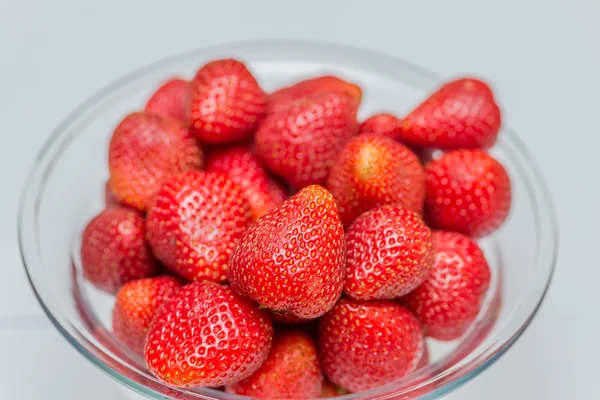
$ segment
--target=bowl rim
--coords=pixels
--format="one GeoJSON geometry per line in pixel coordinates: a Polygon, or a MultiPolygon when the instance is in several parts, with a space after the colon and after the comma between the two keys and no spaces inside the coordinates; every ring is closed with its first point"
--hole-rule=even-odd
{"type": "MultiPolygon", "coordinates": [[[[348,45],[319,41],[266,39],[261,40],[228,42],[199,48],[165,57],[136,69],[118,78],[94,93],[68,114],[43,143],[29,170],[20,195],[17,222],[17,232],[21,257],[30,285],[45,314],[56,328],[82,355],[107,374],[137,392],[163,399],[165,394],[149,388],[117,371],[86,348],[59,320],[49,308],[35,283],[30,264],[39,260],[32,260],[28,252],[37,246],[29,244],[26,220],[27,212],[37,213],[37,206],[49,174],[47,170],[53,161],[43,164],[44,159],[53,151],[57,157],[75,136],[73,132],[65,136],[65,131],[77,121],[80,115],[126,84],[132,83],[159,68],[195,56],[249,47],[262,48],[269,47],[302,50],[313,50],[350,53],[365,57],[371,57],[409,70],[427,81],[436,82],[442,79],[439,75],[405,60],[381,52],[348,45]],[[41,176],[39,185],[35,185],[37,173],[41,176]],[[35,202],[28,201],[33,195],[35,202]]],[[[432,399],[443,395],[465,383],[490,366],[515,343],[531,323],[542,304],[554,276],[558,256],[559,232],[557,216],[551,195],[536,163],[532,158],[521,140],[511,128],[505,125],[503,129],[503,136],[526,163],[522,168],[529,179],[525,179],[528,191],[538,190],[538,195],[528,193],[538,207],[534,212],[544,212],[544,218],[535,219],[548,225],[546,239],[542,244],[548,251],[536,253],[536,263],[545,265],[548,270],[547,277],[538,287],[536,292],[532,289],[525,295],[531,302],[531,310],[519,327],[493,349],[491,344],[467,365],[456,364],[441,373],[427,377],[435,371],[429,367],[417,372],[422,378],[419,384],[393,391],[396,382],[368,391],[341,396],[340,400],[375,398],[382,399],[412,394],[426,386],[434,387],[436,383],[443,383],[426,395],[424,399],[432,399]],[[537,186],[534,190],[530,185],[537,186]]],[[[208,399],[219,398],[242,399],[247,397],[223,393],[216,397],[162,385],[173,393],[187,397],[208,399]]],[[[139,371],[132,370],[132,374],[139,375],[139,371]]]]}

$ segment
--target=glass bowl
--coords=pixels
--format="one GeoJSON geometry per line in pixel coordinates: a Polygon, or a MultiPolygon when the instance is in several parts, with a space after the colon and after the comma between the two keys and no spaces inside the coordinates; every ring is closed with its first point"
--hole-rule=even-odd
{"type": "MultiPolygon", "coordinates": [[[[316,74],[336,74],[359,84],[365,90],[359,118],[375,112],[389,111],[402,115],[443,80],[439,77],[407,62],[369,51],[335,45],[282,41],[261,41],[211,47],[168,58],[133,72],[113,83],[82,104],[53,132],[38,155],[24,187],[20,203],[18,230],[22,257],[30,282],[43,309],[59,331],[83,356],[117,380],[149,398],[206,399],[237,399],[241,397],[211,389],[187,390],[172,388],[161,383],[148,372],[142,360],[115,340],[110,333],[110,316],[114,298],[100,292],[83,280],[78,252],[80,235],[87,221],[103,208],[104,183],[108,177],[107,150],[111,131],[126,113],[142,108],[149,95],[164,78],[176,75],[190,78],[199,66],[216,57],[235,57],[246,61],[265,89],[270,90],[298,79],[316,74]]],[[[346,395],[339,399],[436,399],[477,375],[507,350],[529,325],[544,297],[554,270],[557,248],[557,225],[549,193],[525,148],[514,133],[505,126],[492,152],[507,168],[513,183],[513,205],[509,219],[499,231],[480,242],[488,258],[493,274],[492,283],[483,308],[476,321],[460,340],[449,343],[428,340],[432,363],[398,381],[367,392],[346,395]]]]}

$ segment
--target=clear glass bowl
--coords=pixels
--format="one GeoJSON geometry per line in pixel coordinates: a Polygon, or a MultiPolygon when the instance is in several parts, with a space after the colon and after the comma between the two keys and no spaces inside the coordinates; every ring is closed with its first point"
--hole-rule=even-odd
{"type": "MultiPolygon", "coordinates": [[[[98,291],[82,279],[78,250],[80,234],[87,221],[103,208],[104,184],[108,176],[107,147],[111,132],[125,114],[140,108],[157,85],[167,77],[175,75],[190,77],[200,65],[216,57],[235,57],[246,61],[265,89],[269,90],[313,74],[336,74],[360,84],[365,92],[360,117],[379,111],[391,111],[400,115],[408,111],[429,91],[441,82],[440,78],[407,62],[369,51],[334,45],[280,41],[264,41],[226,45],[203,49],[172,57],[140,69],[116,81],[81,105],[52,133],[37,157],[24,187],[20,204],[18,227],[22,257],[32,286],[39,301],[49,318],[69,342],[90,361],[117,380],[150,398],[205,399],[242,398],[211,389],[195,390],[180,390],[163,385],[148,372],[142,360],[113,339],[110,333],[110,315],[114,298],[98,291]]],[[[396,382],[370,391],[343,396],[339,399],[436,399],[477,375],[507,350],[527,327],[538,309],[551,280],[557,252],[557,225],[550,197],[539,173],[517,136],[506,125],[492,153],[507,167],[513,183],[513,207],[508,221],[497,233],[481,242],[493,270],[493,281],[484,306],[476,322],[462,338],[452,343],[428,341],[433,363],[396,382]]]]}

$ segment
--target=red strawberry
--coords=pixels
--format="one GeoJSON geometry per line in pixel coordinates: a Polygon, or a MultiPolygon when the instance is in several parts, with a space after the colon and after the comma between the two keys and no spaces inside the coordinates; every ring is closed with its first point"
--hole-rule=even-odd
{"type": "Polygon", "coordinates": [[[290,104],[299,99],[306,97],[311,97],[315,93],[330,93],[335,92],[340,93],[344,93],[350,96],[356,107],[360,104],[362,97],[362,91],[360,87],[352,83],[343,80],[334,76],[326,75],[300,81],[290,86],[278,90],[272,93],[269,97],[269,103],[268,108],[270,113],[280,111],[285,108],[290,104]]]}
{"type": "Polygon", "coordinates": [[[491,233],[501,226],[509,214],[511,203],[511,185],[509,177],[502,165],[486,152],[481,150],[459,150],[445,153],[442,157],[429,163],[426,167],[426,201],[427,219],[431,226],[438,229],[454,231],[476,237],[481,237],[491,233]]]}
{"type": "Polygon", "coordinates": [[[149,249],[144,239],[145,230],[143,217],[135,211],[128,208],[115,206],[104,210],[90,221],[83,232],[80,253],[84,276],[95,286],[109,293],[115,293],[124,284],[133,280],[153,276],[156,271],[156,266],[149,249]]]}
{"type": "Polygon", "coordinates": [[[321,372],[317,350],[315,343],[307,334],[299,331],[284,331],[275,335],[269,355],[264,364],[251,376],[226,388],[226,392],[254,398],[273,399],[311,399],[318,398],[322,391],[323,376],[321,372]]]}
{"type": "Polygon", "coordinates": [[[260,121],[265,116],[268,97],[251,73],[242,62],[231,59],[224,59],[211,62],[199,69],[192,83],[187,113],[188,121],[199,140],[211,144],[217,144],[242,141],[251,138],[260,121]]]}
{"type": "Polygon", "coordinates": [[[334,383],[355,392],[367,390],[395,381],[415,370],[423,354],[425,342],[418,320],[407,310],[396,302],[381,300],[365,302],[346,298],[339,301],[331,312],[322,318],[320,330],[319,347],[324,374],[334,383]]]}
{"type": "Polygon", "coordinates": [[[268,356],[273,334],[272,324],[265,311],[259,309],[248,300],[235,294],[230,287],[224,286],[211,282],[195,282],[183,287],[166,301],[159,311],[149,331],[144,354],[146,362],[152,373],[162,381],[173,386],[186,388],[227,385],[244,379],[251,375],[261,366],[268,356]]]}
{"type": "Polygon", "coordinates": [[[322,386],[322,391],[320,396],[318,397],[323,398],[328,398],[340,396],[347,394],[351,393],[350,392],[334,384],[330,381],[327,379],[325,379],[322,386]]]}
{"type": "Polygon", "coordinates": [[[356,118],[357,104],[345,93],[332,92],[330,93],[316,93],[292,102],[285,108],[280,111],[269,114],[257,131],[255,141],[257,155],[262,158],[268,168],[296,188],[301,188],[310,184],[323,184],[332,165],[347,140],[357,133],[358,125],[356,118]]]}
{"type": "Polygon", "coordinates": [[[112,190],[111,185],[109,179],[105,184],[104,195],[104,199],[105,207],[107,208],[115,206],[119,206],[121,205],[112,190]]]}
{"type": "Polygon", "coordinates": [[[225,175],[196,171],[177,174],[166,182],[159,191],[155,202],[149,211],[147,219],[147,237],[155,256],[169,268],[188,280],[206,280],[221,282],[226,280],[228,261],[232,250],[251,220],[250,208],[242,195],[242,190],[225,175]]]}
{"type": "Polygon", "coordinates": [[[253,218],[256,219],[282,202],[287,198],[287,194],[280,184],[273,180],[261,164],[258,158],[246,147],[241,146],[226,149],[216,150],[210,153],[206,163],[206,170],[212,172],[227,174],[235,184],[239,185],[252,210],[253,218]]]}
{"type": "Polygon", "coordinates": [[[401,300],[418,317],[422,324],[425,334],[439,340],[453,340],[459,338],[467,329],[478,314],[481,307],[481,301],[489,287],[491,276],[484,254],[476,243],[468,237],[458,233],[450,232],[436,231],[432,233],[434,261],[433,269],[428,279],[420,286],[401,300]]]}
{"type": "Polygon", "coordinates": [[[346,232],[347,248],[347,271],[344,292],[352,298],[363,300],[382,299],[392,299],[405,295],[423,282],[427,276],[431,267],[431,232],[418,215],[406,208],[390,205],[373,209],[359,216],[346,232]]]}
{"type": "Polygon", "coordinates": [[[248,228],[231,256],[228,276],[232,286],[242,294],[254,299],[262,306],[278,312],[288,312],[300,318],[316,318],[330,310],[341,295],[345,273],[345,250],[344,232],[335,203],[330,193],[318,185],[313,185],[305,188],[262,217],[248,228]]]}
{"type": "Polygon", "coordinates": [[[338,205],[343,223],[347,227],[362,213],[376,206],[390,204],[399,205],[420,213],[423,207],[425,174],[417,156],[405,146],[389,138],[372,134],[365,134],[353,138],[346,144],[330,172],[327,182],[327,187],[333,195],[338,205]]]}
{"type": "Polygon", "coordinates": [[[150,98],[147,103],[145,109],[146,111],[154,113],[163,117],[176,119],[182,121],[186,121],[186,112],[185,108],[188,92],[190,85],[188,81],[181,79],[173,78],[163,83],[150,98]]]}
{"type": "Polygon", "coordinates": [[[403,119],[402,128],[402,139],[410,144],[421,147],[431,147],[445,149],[472,148],[489,148],[495,143],[501,124],[501,112],[494,99],[492,91],[487,84],[479,80],[471,78],[453,80],[443,85],[403,119]]]}
{"type": "Polygon", "coordinates": [[[362,134],[375,134],[385,136],[395,140],[400,140],[402,136],[401,127],[402,121],[392,114],[384,113],[373,115],[361,123],[359,131],[362,134]]]}
{"type": "Polygon", "coordinates": [[[159,189],[163,181],[178,172],[198,169],[202,166],[203,154],[195,140],[186,127],[179,121],[163,118],[153,114],[145,113],[134,113],[127,116],[119,125],[114,132],[109,145],[109,165],[111,176],[110,180],[112,189],[117,198],[123,203],[143,211],[147,209],[150,202],[159,189]]]}
{"type": "Polygon", "coordinates": [[[141,279],[129,282],[122,286],[117,294],[112,316],[112,326],[116,337],[138,354],[143,354],[146,336],[150,325],[159,309],[166,300],[175,293],[182,284],[179,279],[168,276],[161,276],[152,278],[141,279]]]}

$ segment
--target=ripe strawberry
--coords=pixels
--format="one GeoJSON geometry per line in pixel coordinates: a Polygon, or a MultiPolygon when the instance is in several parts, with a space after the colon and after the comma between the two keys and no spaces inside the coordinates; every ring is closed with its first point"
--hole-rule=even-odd
{"type": "Polygon", "coordinates": [[[440,158],[429,163],[426,167],[426,201],[427,221],[433,227],[438,229],[454,231],[475,237],[481,237],[491,233],[501,226],[509,214],[511,202],[511,185],[509,177],[502,165],[486,152],[481,150],[470,150],[466,149],[446,153],[440,158]]]}
{"type": "Polygon", "coordinates": [[[359,216],[346,232],[347,248],[347,272],[344,291],[350,297],[361,300],[384,299],[393,299],[404,295],[413,290],[425,280],[431,267],[431,232],[417,214],[403,207],[388,205],[373,209],[359,216]]]}
{"type": "Polygon", "coordinates": [[[339,208],[343,223],[347,227],[362,213],[376,206],[390,204],[399,205],[420,213],[423,207],[425,174],[417,156],[405,146],[389,138],[372,134],[364,134],[351,139],[342,150],[336,162],[331,169],[327,182],[327,187],[333,195],[339,208]]]}
{"type": "Polygon", "coordinates": [[[104,210],[90,221],[83,232],[80,253],[84,276],[96,287],[109,293],[115,293],[124,284],[133,280],[153,276],[156,271],[156,266],[149,249],[144,239],[145,230],[143,217],[134,210],[123,207],[115,206],[104,210]]]}
{"type": "Polygon", "coordinates": [[[284,331],[275,335],[270,353],[264,364],[251,376],[237,383],[226,387],[227,392],[254,398],[275,399],[311,399],[318,398],[322,391],[323,376],[321,372],[316,344],[307,334],[299,331],[284,331]]]}
{"type": "Polygon", "coordinates": [[[347,394],[351,393],[350,392],[334,384],[330,381],[327,379],[325,379],[322,386],[322,391],[320,396],[318,397],[323,398],[328,398],[340,396],[347,394]]]}
{"type": "Polygon", "coordinates": [[[315,93],[330,93],[334,92],[347,94],[358,108],[362,98],[362,91],[360,87],[352,83],[343,80],[335,76],[327,75],[306,79],[298,82],[290,86],[277,90],[269,96],[269,102],[268,109],[270,113],[277,112],[282,110],[295,101],[305,97],[311,97],[315,93]]]}
{"type": "Polygon", "coordinates": [[[104,195],[104,199],[105,207],[108,208],[115,206],[119,206],[121,205],[112,190],[109,179],[105,184],[104,195]]]}
{"type": "Polygon", "coordinates": [[[251,138],[260,121],[265,116],[268,97],[251,73],[242,62],[232,59],[222,59],[208,63],[198,70],[191,86],[189,102],[187,111],[188,121],[199,140],[211,144],[218,144],[242,141],[251,138]]]}
{"type": "Polygon", "coordinates": [[[330,93],[315,93],[292,102],[280,111],[269,114],[257,131],[255,141],[257,155],[261,157],[267,167],[297,189],[313,184],[323,184],[332,165],[347,140],[357,133],[358,125],[356,118],[357,104],[345,93],[332,92],[330,93]]]}
{"type": "Polygon", "coordinates": [[[495,143],[501,124],[501,112],[494,99],[492,91],[487,84],[479,80],[471,78],[465,78],[452,81],[445,84],[432,94],[403,119],[401,128],[403,141],[419,147],[431,147],[443,149],[474,148],[489,148],[495,143]]]}
{"type": "Polygon", "coordinates": [[[481,307],[481,301],[488,289],[491,277],[490,270],[483,253],[474,240],[461,234],[452,232],[434,231],[432,235],[433,245],[433,269],[429,277],[423,284],[403,298],[402,302],[413,312],[422,323],[425,334],[439,340],[453,340],[459,338],[467,329],[478,314],[481,307]]]}
{"type": "Polygon", "coordinates": [[[268,356],[273,334],[272,324],[265,311],[259,309],[248,300],[234,293],[231,288],[211,282],[195,282],[183,287],[163,304],[151,326],[146,343],[144,355],[147,364],[152,373],[162,381],[173,386],[186,388],[227,385],[244,379],[251,375],[261,366],[268,356]]]}
{"type": "Polygon", "coordinates": [[[301,318],[316,318],[330,310],[341,295],[345,273],[345,250],[344,232],[334,200],[330,193],[318,185],[312,185],[305,188],[262,217],[248,228],[231,256],[228,276],[232,286],[239,292],[255,300],[262,306],[278,312],[287,312],[301,318]]]}
{"type": "Polygon", "coordinates": [[[242,195],[242,190],[225,175],[196,171],[191,171],[176,175],[165,183],[157,194],[155,202],[149,211],[147,219],[147,238],[156,257],[169,268],[188,280],[208,280],[223,283],[226,279],[228,261],[232,250],[251,220],[250,208],[242,195]]]}
{"type": "Polygon", "coordinates": [[[355,392],[367,390],[389,383],[402,377],[416,369],[424,350],[424,338],[418,320],[405,308],[393,301],[378,300],[366,302],[346,298],[339,301],[331,312],[324,316],[321,322],[319,344],[323,372],[332,382],[355,392]]]}
{"type": "Polygon", "coordinates": [[[388,113],[374,114],[361,123],[359,131],[362,134],[375,134],[385,136],[395,140],[401,140],[402,135],[401,128],[402,121],[394,115],[388,113]]]}
{"type": "Polygon", "coordinates": [[[111,175],[110,179],[112,190],[120,202],[140,210],[145,211],[164,180],[179,172],[198,169],[202,166],[203,154],[195,140],[186,127],[179,121],[163,118],[153,114],[139,112],[128,115],[118,126],[114,132],[109,145],[109,167],[111,175]]]}
{"type": "Polygon", "coordinates": [[[271,178],[258,159],[247,147],[240,146],[226,149],[215,150],[210,153],[206,163],[206,170],[211,172],[222,173],[228,175],[234,183],[240,187],[251,208],[254,220],[258,218],[285,200],[288,196],[282,186],[271,178]]]}
{"type": "Polygon", "coordinates": [[[145,111],[151,112],[166,118],[171,118],[186,122],[186,108],[185,110],[188,92],[190,85],[188,81],[182,79],[174,78],[163,83],[149,99],[145,107],[145,111]]]}
{"type": "Polygon", "coordinates": [[[112,316],[112,326],[116,337],[135,352],[142,356],[146,337],[150,325],[159,309],[166,300],[175,293],[182,284],[179,279],[168,276],[158,276],[158,277],[135,280],[127,283],[121,287],[117,294],[112,316]]]}

